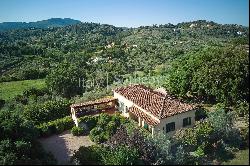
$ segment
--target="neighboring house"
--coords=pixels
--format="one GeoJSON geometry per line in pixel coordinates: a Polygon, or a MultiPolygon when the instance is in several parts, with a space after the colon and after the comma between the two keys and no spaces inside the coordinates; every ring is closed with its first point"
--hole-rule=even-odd
{"type": "Polygon", "coordinates": [[[118,103],[118,110],[126,117],[133,119],[138,122],[139,126],[143,127],[150,131],[153,136],[156,131],[160,131],[168,135],[173,135],[177,129],[184,127],[193,127],[195,120],[195,106],[190,104],[185,103],[176,98],[169,95],[161,89],[160,91],[153,90],[145,86],[141,85],[130,85],[126,87],[121,87],[113,90],[114,94],[114,98],[116,98],[118,103]]]}

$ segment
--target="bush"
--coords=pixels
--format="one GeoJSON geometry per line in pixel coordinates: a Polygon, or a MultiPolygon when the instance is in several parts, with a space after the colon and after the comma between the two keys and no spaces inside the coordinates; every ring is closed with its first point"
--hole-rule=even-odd
{"type": "Polygon", "coordinates": [[[0,110],[5,104],[5,100],[1,99],[0,100],[0,110]]]}
{"type": "Polygon", "coordinates": [[[139,155],[136,149],[127,147],[125,146],[119,146],[115,148],[112,148],[104,146],[92,145],[93,146],[85,147],[80,147],[79,150],[74,153],[71,159],[71,161],[77,165],[128,165],[137,164],[138,159],[139,155]]]}
{"type": "Polygon", "coordinates": [[[109,123],[110,120],[111,122],[111,116],[107,114],[102,113],[102,115],[101,113],[98,119],[97,125],[103,128],[109,123]]]}
{"type": "Polygon", "coordinates": [[[240,134],[243,141],[243,145],[244,143],[248,148],[249,146],[249,127],[244,127],[246,128],[242,128],[240,131],[240,134]]]}
{"type": "Polygon", "coordinates": [[[244,117],[248,122],[249,116],[249,103],[245,101],[244,102],[240,102],[236,105],[235,110],[237,114],[238,117],[244,117]]]}
{"type": "Polygon", "coordinates": [[[198,108],[195,113],[195,121],[200,121],[198,120],[205,119],[207,116],[207,110],[203,108],[198,108]]]}
{"type": "Polygon", "coordinates": [[[94,145],[87,147],[82,146],[76,151],[75,152],[72,157],[71,160],[74,164],[79,165],[96,165],[100,164],[100,155],[99,151],[102,149],[98,146],[94,145]]]}
{"type": "Polygon", "coordinates": [[[42,124],[38,126],[37,127],[40,133],[40,136],[49,136],[53,134],[58,134],[63,132],[63,131],[71,129],[74,125],[74,123],[71,117],[69,116],[66,117],[52,121],[45,123],[42,124]]]}
{"type": "Polygon", "coordinates": [[[25,117],[29,120],[30,120],[34,121],[38,126],[40,123],[47,122],[55,120],[59,118],[62,118],[70,115],[70,107],[69,107],[71,103],[67,100],[63,99],[64,100],[60,100],[46,101],[45,103],[39,104],[32,104],[25,108],[24,113],[25,117]]]}
{"type": "Polygon", "coordinates": [[[29,97],[27,96],[33,96],[33,95],[37,97],[38,96],[42,96],[46,94],[49,94],[49,90],[47,88],[39,89],[32,87],[28,89],[23,92],[23,96],[29,97]]]}
{"type": "Polygon", "coordinates": [[[75,136],[79,136],[83,134],[84,133],[84,129],[83,128],[74,126],[71,130],[71,133],[75,136]]]}
{"type": "Polygon", "coordinates": [[[103,129],[99,127],[97,127],[93,128],[90,132],[90,135],[89,136],[91,140],[92,141],[98,143],[102,143],[108,139],[105,137],[104,129],[103,131],[103,129]]]}
{"type": "Polygon", "coordinates": [[[102,155],[102,161],[103,165],[133,165],[138,163],[139,155],[138,151],[134,148],[132,148],[125,146],[119,146],[113,149],[108,149],[105,154],[104,152],[102,155]]]}

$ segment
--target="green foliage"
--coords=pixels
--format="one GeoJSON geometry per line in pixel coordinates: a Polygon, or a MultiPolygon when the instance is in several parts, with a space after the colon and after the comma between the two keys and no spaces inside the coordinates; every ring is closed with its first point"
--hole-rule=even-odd
{"type": "Polygon", "coordinates": [[[195,113],[195,120],[198,121],[206,118],[207,116],[207,110],[204,108],[201,107],[197,109],[195,113]]]}
{"type": "Polygon", "coordinates": [[[155,146],[155,151],[156,157],[155,155],[156,161],[155,160],[154,165],[162,165],[169,164],[173,163],[173,154],[171,152],[171,142],[165,135],[161,133],[157,133],[155,137],[151,139],[153,146],[155,146]]]}
{"type": "Polygon", "coordinates": [[[66,130],[67,130],[71,129],[74,125],[74,123],[71,117],[69,116],[59,119],[56,119],[56,120],[43,123],[35,127],[39,130],[40,136],[49,136],[53,134],[59,134],[66,130]]]}
{"type": "Polygon", "coordinates": [[[248,165],[249,163],[249,149],[245,149],[247,150],[242,150],[236,153],[235,158],[228,161],[221,163],[224,165],[248,165]]]}
{"type": "Polygon", "coordinates": [[[223,102],[227,104],[235,103],[239,100],[247,100],[248,96],[248,83],[249,75],[248,68],[249,60],[246,51],[239,47],[229,48],[209,47],[200,51],[192,52],[181,58],[177,60],[172,64],[172,68],[170,74],[169,81],[169,85],[165,85],[172,93],[177,94],[181,96],[186,96],[187,92],[190,91],[198,98],[212,102],[216,100],[218,102],[223,102]]]}
{"type": "Polygon", "coordinates": [[[226,144],[230,145],[230,147],[239,148],[243,142],[242,137],[241,139],[240,131],[239,129],[234,127],[233,124],[234,120],[234,116],[233,112],[224,113],[226,112],[222,109],[220,109],[213,112],[210,112],[208,115],[209,118],[208,118],[213,127],[213,138],[219,140],[219,138],[223,140],[226,144]]]}
{"type": "Polygon", "coordinates": [[[245,121],[248,122],[249,116],[249,103],[245,101],[241,102],[237,103],[238,104],[234,107],[236,108],[234,109],[237,114],[238,117],[244,117],[245,121]]]}
{"type": "Polygon", "coordinates": [[[240,133],[241,137],[247,147],[249,147],[249,127],[247,127],[242,129],[241,128],[240,133]]]}
{"type": "Polygon", "coordinates": [[[71,133],[75,136],[79,136],[83,134],[84,133],[84,129],[82,127],[78,127],[74,126],[71,130],[71,133]]]}
{"type": "Polygon", "coordinates": [[[23,140],[30,141],[36,138],[38,133],[34,126],[34,123],[30,122],[32,121],[28,121],[20,114],[20,110],[16,110],[12,111],[8,110],[1,110],[0,113],[0,130],[1,132],[0,139],[9,139],[16,140],[22,138],[23,140]]]}
{"type": "Polygon", "coordinates": [[[5,100],[1,99],[0,100],[0,110],[5,104],[5,100]]]}
{"type": "Polygon", "coordinates": [[[233,124],[233,116],[232,112],[230,112],[226,113],[224,109],[217,109],[216,111],[210,112],[208,114],[208,119],[217,134],[227,133],[227,131],[231,129],[233,124]]]}
{"type": "Polygon", "coordinates": [[[16,164],[20,165],[33,164],[54,164],[55,162],[54,158],[48,155],[42,148],[35,144],[35,140],[37,139],[38,134],[38,130],[34,127],[34,123],[26,119],[21,113],[22,110],[17,109],[13,110],[5,109],[0,111],[0,133],[1,131],[0,140],[0,165],[11,165],[16,164]]]}
{"type": "Polygon", "coordinates": [[[132,165],[137,164],[137,162],[139,155],[137,150],[133,148],[131,148],[124,146],[119,146],[114,149],[111,149],[103,153],[102,158],[102,163],[105,165],[132,165]]]}
{"type": "Polygon", "coordinates": [[[71,160],[73,163],[83,165],[99,165],[101,161],[100,162],[101,158],[102,152],[102,147],[101,147],[97,145],[93,145],[88,147],[82,146],[76,151],[75,152],[72,157],[71,160]]]}
{"type": "Polygon", "coordinates": [[[119,146],[113,149],[108,147],[97,145],[91,145],[93,146],[85,147],[80,147],[79,150],[74,153],[71,159],[74,163],[82,165],[130,165],[137,164],[138,159],[139,155],[136,149],[132,149],[128,147],[124,146],[119,146]]]}
{"type": "Polygon", "coordinates": [[[69,107],[71,103],[67,100],[66,99],[62,99],[60,100],[56,100],[46,101],[45,103],[41,103],[29,105],[25,108],[24,113],[25,117],[29,120],[31,120],[35,122],[35,124],[39,124],[41,123],[50,121],[65,117],[70,115],[70,107],[69,107]]]}
{"type": "MultiPolygon", "coordinates": [[[[116,131],[119,126],[123,124],[128,123],[128,120],[117,113],[118,114],[111,115],[105,114],[103,113],[99,115],[97,120],[97,122],[95,118],[94,122],[96,126],[93,129],[89,128],[91,129],[90,134],[89,136],[92,141],[98,143],[102,143],[108,140],[116,131]]],[[[85,119],[91,119],[89,118],[82,118],[85,119]]],[[[93,127],[92,125],[91,127],[93,127]]],[[[81,121],[82,123],[82,120],[81,121]]],[[[87,123],[88,125],[88,122],[87,123]]]]}
{"type": "Polygon", "coordinates": [[[187,154],[187,150],[182,146],[184,145],[179,145],[177,148],[174,158],[174,163],[178,165],[180,165],[189,164],[190,156],[188,152],[187,154]]]}
{"type": "Polygon", "coordinates": [[[191,153],[191,157],[192,155],[194,159],[193,160],[195,161],[192,161],[196,164],[194,165],[199,165],[203,163],[204,163],[204,157],[205,155],[204,150],[204,146],[202,145],[200,146],[198,146],[198,147],[195,151],[191,153]]]}
{"type": "Polygon", "coordinates": [[[235,150],[241,148],[244,143],[244,139],[242,137],[238,128],[233,125],[234,117],[233,112],[228,111],[226,114],[223,104],[217,104],[214,111],[207,114],[208,116],[206,120],[196,122],[195,127],[193,128],[187,128],[179,130],[175,135],[174,139],[179,143],[183,145],[186,152],[187,151],[192,152],[190,157],[187,154],[187,161],[191,161],[198,164],[204,163],[208,156],[215,158],[220,161],[223,161],[231,158],[235,150]]]}
{"type": "Polygon", "coordinates": [[[90,131],[90,135],[89,136],[92,141],[98,143],[102,143],[107,140],[107,136],[105,135],[105,131],[101,128],[99,126],[94,128],[90,131]]]}
{"type": "Polygon", "coordinates": [[[17,157],[13,151],[12,153],[12,146],[10,140],[2,140],[0,143],[0,163],[1,165],[5,165],[10,164],[8,165],[13,165],[17,159],[17,157]]]}
{"type": "Polygon", "coordinates": [[[75,65],[74,65],[67,62],[61,64],[58,67],[50,73],[46,79],[46,85],[51,88],[52,92],[53,92],[58,95],[60,95],[64,97],[70,97],[75,96],[75,95],[80,93],[81,92],[81,88],[79,85],[79,79],[83,78],[82,69],[75,65]]]}

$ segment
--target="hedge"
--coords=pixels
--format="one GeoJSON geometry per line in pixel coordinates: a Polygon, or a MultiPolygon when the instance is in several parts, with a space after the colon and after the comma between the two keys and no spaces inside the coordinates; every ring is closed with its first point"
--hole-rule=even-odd
{"type": "Polygon", "coordinates": [[[39,131],[41,137],[53,135],[51,134],[59,134],[66,130],[67,130],[71,129],[74,125],[74,122],[70,116],[68,116],[66,117],[52,121],[44,123],[40,125],[36,126],[39,131]]]}
{"type": "Polygon", "coordinates": [[[43,103],[33,104],[26,107],[24,111],[24,115],[28,120],[32,120],[37,125],[41,124],[42,123],[49,122],[57,119],[67,117],[65,116],[70,116],[70,101],[66,100],[67,99],[64,99],[60,100],[50,100],[43,103]]]}
{"type": "Polygon", "coordinates": [[[82,127],[78,127],[74,126],[71,130],[71,133],[75,136],[79,136],[83,134],[84,133],[84,129],[82,127]]]}

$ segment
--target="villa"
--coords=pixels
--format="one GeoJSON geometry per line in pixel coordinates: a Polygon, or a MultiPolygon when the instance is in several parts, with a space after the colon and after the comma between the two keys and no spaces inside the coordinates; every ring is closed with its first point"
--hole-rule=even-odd
{"type": "Polygon", "coordinates": [[[154,90],[143,85],[130,85],[125,87],[120,87],[113,90],[114,95],[112,98],[102,99],[85,103],[71,105],[71,109],[72,117],[78,126],[76,114],[79,114],[79,110],[81,110],[80,112],[92,111],[107,112],[112,113],[115,111],[119,111],[124,116],[132,119],[138,122],[138,125],[145,128],[154,135],[155,132],[161,131],[168,135],[173,135],[177,129],[185,127],[193,127],[195,120],[195,115],[196,107],[193,105],[185,103],[180,100],[169,95],[164,89],[160,89],[154,90]],[[81,108],[84,107],[84,109],[81,108]]]}

